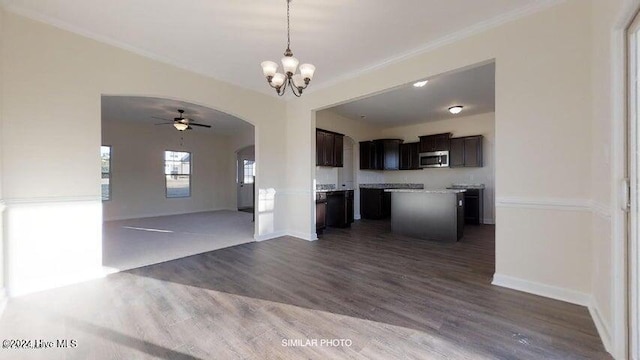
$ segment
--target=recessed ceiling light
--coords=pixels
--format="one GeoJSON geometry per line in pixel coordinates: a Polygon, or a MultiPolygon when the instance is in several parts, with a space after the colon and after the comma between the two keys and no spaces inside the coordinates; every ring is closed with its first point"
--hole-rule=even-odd
{"type": "Polygon", "coordinates": [[[423,80],[425,81],[420,81],[413,84],[413,86],[417,88],[425,86],[428,82],[428,80],[423,80]]]}
{"type": "Polygon", "coordinates": [[[458,105],[457,106],[453,106],[448,109],[451,114],[458,114],[462,111],[463,107],[464,106],[458,105]]]}

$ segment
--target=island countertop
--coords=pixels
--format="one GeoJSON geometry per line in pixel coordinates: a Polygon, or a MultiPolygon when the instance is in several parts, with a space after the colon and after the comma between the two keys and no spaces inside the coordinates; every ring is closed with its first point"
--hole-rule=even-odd
{"type": "Polygon", "coordinates": [[[466,189],[386,189],[383,191],[388,192],[393,192],[412,193],[416,193],[437,194],[454,194],[463,193],[467,191],[466,189]]]}

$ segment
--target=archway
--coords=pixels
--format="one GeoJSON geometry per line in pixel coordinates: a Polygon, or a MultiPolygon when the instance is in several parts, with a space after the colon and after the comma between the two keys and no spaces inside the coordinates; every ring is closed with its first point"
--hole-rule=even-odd
{"type": "Polygon", "coordinates": [[[102,96],[102,163],[101,186],[103,205],[103,265],[109,268],[123,270],[157,263],[253,241],[255,232],[253,214],[237,211],[235,192],[237,173],[235,156],[238,146],[255,146],[255,131],[253,125],[226,113],[188,102],[164,98],[129,96],[102,96]]]}

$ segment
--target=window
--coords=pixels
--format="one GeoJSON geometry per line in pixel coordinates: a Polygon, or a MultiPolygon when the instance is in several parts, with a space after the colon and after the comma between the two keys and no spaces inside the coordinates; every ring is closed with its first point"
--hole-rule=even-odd
{"type": "Polygon", "coordinates": [[[255,161],[251,160],[243,160],[244,174],[243,184],[251,184],[254,182],[255,170],[255,161]]]}
{"type": "Polygon", "coordinates": [[[190,197],[191,162],[191,153],[187,152],[171,151],[165,151],[165,168],[164,172],[166,181],[166,198],[177,198],[190,197]]]}
{"type": "Polygon", "coordinates": [[[101,188],[102,200],[106,201],[110,200],[111,196],[111,146],[101,146],[101,188]]]}

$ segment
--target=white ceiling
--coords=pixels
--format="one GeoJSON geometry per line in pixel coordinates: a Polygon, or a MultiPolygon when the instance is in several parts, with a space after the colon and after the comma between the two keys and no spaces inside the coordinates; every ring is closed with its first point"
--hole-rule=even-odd
{"type": "MultiPolygon", "coordinates": [[[[0,0],[10,10],[163,61],[247,88],[276,95],[264,80],[259,63],[265,60],[279,61],[286,46],[286,4],[285,0],[59,0],[0,0]]],[[[399,1],[378,0],[294,0],[291,5],[292,51],[301,62],[310,62],[317,66],[316,75],[309,90],[349,77],[353,74],[420,50],[454,35],[484,28],[524,15],[558,2],[554,0],[406,0],[399,1]]]]}
{"type": "Polygon", "coordinates": [[[328,109],[345,117],[353,119],[360,119],[364,115],[364,121],[386,127],[399,126],[440,120],[485,113],[495,111],[495,62],[433,77],[424,87],[416,88],[411,83],[395,89],[328,109]],[[448,107],[459,105],[465,106],[459,115],[453,115],[448,112],[448,107]]]}
{"type": "Polygon", "coordinates": [[[160,117],[172,122],[174,118],[179,116],[177,109],[185,110],[184,117],[191,119],[196,122],[213,126],[212,128],[194,127],[193,131],[208,132],[225,135],[231,135],[254,129],[253,125],[233,116],[216,110],[185,102],[151,97],[111,96],[102,96],[102,121],[129,121],[154,125],[164,121],[152,117],[160,117]]]}

